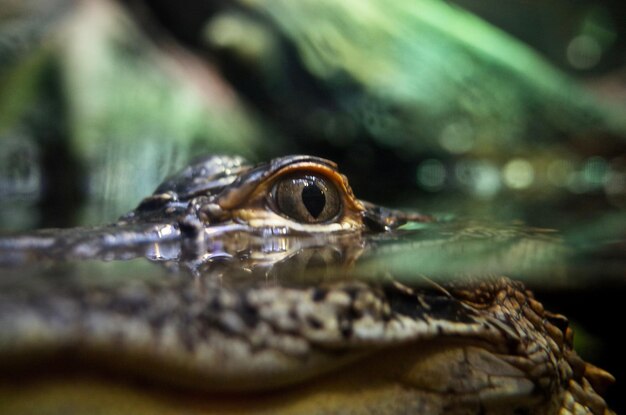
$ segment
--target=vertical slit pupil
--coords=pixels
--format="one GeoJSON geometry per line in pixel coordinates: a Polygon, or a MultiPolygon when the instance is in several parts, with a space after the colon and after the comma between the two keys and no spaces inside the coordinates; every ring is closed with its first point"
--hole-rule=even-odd
{"type": "Polygon", "coordinates": [[[304,205],[313,218],[317,219],[324,209],[326,202],[326,198],[322,190],[313,182],[307,182],[307,184],[303,187],[301,196],[304,205]]]}

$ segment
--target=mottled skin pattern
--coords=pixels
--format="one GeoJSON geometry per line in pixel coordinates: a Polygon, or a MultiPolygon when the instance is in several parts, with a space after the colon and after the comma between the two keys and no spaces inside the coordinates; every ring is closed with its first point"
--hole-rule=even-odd
{"type": "Polygon", "coordinates": [[[229,413],[498,414],[610,414],[600,394],[613,380],[609,374],[581,360],[573,349],[572,334],[565,317],[545,311],[522,284],[500,276],[465,276],[448,283],[436,283],[424,275],[409,283],[387,278],[365,280],[344,271],[373,245],[368,236],[390,233],[405,222],[430,219],[385,209],[354,199],[346,180],[331,162],[311,157],[285,157],[253,168],[239,158],[211,157],[198,162],[167,181],[117,224],[93,229],[52,230],[0,239],[0,264],[5,264],[0,284],[0,408],[3,413],[229,413]],[[299,223],[275,211],[273,186],[282,176],[313,172],[330,179],[339,190],[343,209],[333,220],[318,224],[299,223]],[[135,258],[162,264],[123,278],[92,279],[82,271],[48,275],[60,265],[135,258]]]}

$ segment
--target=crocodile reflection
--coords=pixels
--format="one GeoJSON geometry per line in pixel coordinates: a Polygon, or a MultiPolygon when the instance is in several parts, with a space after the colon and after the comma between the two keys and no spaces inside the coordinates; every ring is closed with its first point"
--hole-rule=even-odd
{"type": "Polygon", "coordinates": [[[501,266],[514,256],[513,271],[539,252],[551,259],[559,251],[546,235],[519,227],[499,229],[440,223],[413,233],[405,229],[432,221],[431,217],[382,208],[357,199],[333,162],[309,156],[290,156],[252,167],[239,157],[209,157],[195,163],[165,181],[155,192],[115,224],[101,227],[42,231],[0,239],[0,261],[5,271],[0,283],[0,401],[12,404],[10,413],[28,413],[34,404],[40,413],[56,413],[68,407],[89,413],[96,409],[115,414],[117,403],[131,401],[146,413],[187,413],[186,400],[161,401],[139,390],[113,392],[109,386],[90,388],[60,374],[47,384],[12,385],[12,377],[28,368],[38,374],[47,373],[55,362],[94,369],[203,392],[192,413],[273,413],[492,414],[609,413],[600,393],[614,380],[610,374],[580,359],[573,349],[572,332],[565,317],[547,311],[522,284],[496,274],[477,280],[468,266],[453,271],[463,277],[439,283],[425,267],[411,270],[416,279],[400,280],[383,260],[379,278],[361,278],[367,272],[354,263],[375,251],[397,256],[395,239],[410,235],[415,243],[398,252],[401,257],[413,256],[413,268],[420,257],[434,256],[450,262],[463,251],[479,257],[482,273],[505,272],[501,266]],[[51,274],[48,265],[91,263],[128,263],[145,258],[166,274],[150,269],[105,280],[89,269],[51,274]],[[497,266],[491,270],[484,261],[485,250],[495,255],[497,266]],[[72,394],[76,389],[96,398],[96,405],[72,394]]]}

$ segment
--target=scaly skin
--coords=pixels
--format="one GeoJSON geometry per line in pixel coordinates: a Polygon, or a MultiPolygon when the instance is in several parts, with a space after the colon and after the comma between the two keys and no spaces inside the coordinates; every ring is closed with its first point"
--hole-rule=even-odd
{"type": "MultiPolygon", "coordinates": [[[[7,266],[0,281],[0,409],[7,414],[44,413],[222,414],[226,413],[309,414],[548,414],[611,413],[599,393],[613,380],[609,374],[581,360],[573,349],[572,334],[565,317],[547,312],[520,283],[504,277],[465,277],[441,284],[422,276],[412,280],[365,279],[347,272],[356,259],[376,246],[375,231],[392,233],[399,224],[422,217],[382,209],[355,199],[345,181],[344,212],[330,225],[291,224],[287,217],[283,228],[298,235],[276,235],[279,218],[260,202],[286,167],[294,174],[289,160],[281,159],[252,170],[238,162],[232,178],[211,191],[204,185],[187,195],[179,184],[197,177],[194,172],[171,180],[116,225],[89,230],[47,231],[0,240],[0,257],[7,266]],[[121,272],[113,278],[100,278],[101,259],[144,258],[164,264],[121,272]],[[324,262],[322,266],[310,267],[311,258],[324,262]]],[[[206,169],[197,169],[210,184],[216,181],[215,158],[206,169]]],[[[300,158],[295,168],[316,169],[317,159],[300,158]]],[[[319,170],[331,175],[335,167],[329,164],[319,170]]],[[[346,179],[336,175],[338,186],[346,179]]]]}

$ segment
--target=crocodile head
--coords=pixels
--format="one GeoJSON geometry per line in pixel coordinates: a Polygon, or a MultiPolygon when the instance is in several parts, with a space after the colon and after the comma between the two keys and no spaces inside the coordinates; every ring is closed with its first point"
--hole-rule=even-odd
{"type": "Polygon", "coordinates": [[[138,207],[121,218],[117,226],[156,224],[169,227],[159,229],[160,234],[181,236],[174,249],[165,254],[166,244],[158,245],[160,259],[183,260],[188,267],[199,262],[208,267],[218,258],[235,258],[232,273],[246,267],[269,269],[289,259],[289,265],[304,264],[305,268],[313,257],[327,266],[353,262],[363,251],[368,242],[362,236],[388,233],[409,222],[429,222],[433,220],[431,216],[385,208],[356,198],[345,176],[339,172],[336,163],[318,157],[298,155],[278,158],[255,166],[236,156],[211,156],[200,159],[165,180],[152,195],[142,200],[138,207]]]}
{"type": "Polygon", "coordinates": [[[395,229],[409,221],[432,221],[430,216],[388,209],[357,199],[354,195],[346,177],[339,172],[335,163],[318,157],[300,155],[277,158],[268,163],[252,166],[239,157],[213,156],[201,159],[165,180],[152,195],[144,199],[137,208],[122,218],[120,223],[176,222],[186,231],[204,231],[212,235],[221,235],[233,230],[264,236],[277,235],[320,236],[331,238],[340,235],[358,236],[365,232],[383,232],[395,229]]]}
{"type": "MultiPolygon", "coordinates": [[[[565,317],[546,311],[520,283],[487,271],[459,270],[455,279],[443,281],[424,269],[411,269],[410,278],[400,278],[383,265],[373,277],[353,264],[360,258],[412,233],[400,230],[402,224],[428,222],[430,217],[381,208],[355,198],[346,179],[330,161],[308,156],[291,156],[253,167],[237,157],[211,157],[198,161],[172,177],[115,224],[101,227],[43,231],[0,239],[0,264],[5,263],[0,292],[0,405],[9,408],[2,413],[58,413],[70,409],[75,413],[119,413],[120,404],[134,413],[272,413],[493,414],[608,413],[600,392],[613,380],[609,374],[580,359],[573,349],[572,334],[565,317]],[[121,259],[156,265],[101,277],[101,266],[129,264],[121,259]],[[302,278],[303,268],[324,269],[323,277],[302,278]]],[[[519,254],[519,236],[533,233],[528,230],[461,228],[434,222],[435,235],[409,245],[401,254],[416,259],[448,251],[449,259],[472,246],[458,242],[486,238],[519,254]]]]}

